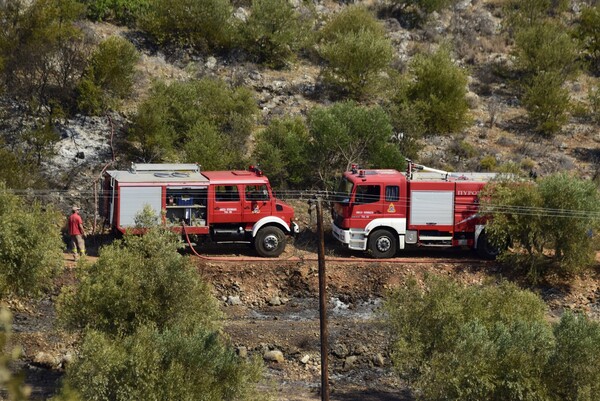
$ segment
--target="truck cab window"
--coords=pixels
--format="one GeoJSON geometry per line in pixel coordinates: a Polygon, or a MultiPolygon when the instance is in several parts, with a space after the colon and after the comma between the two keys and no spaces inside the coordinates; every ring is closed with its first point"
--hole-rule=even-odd
{"type": "Polygon", "coordinates": [[[264,201],[269,200],[269,195],[268,191],[267,186],[263,184],[264,185],[250,185],[246,186],[246,190],[245,192],[246,196],[246,200],[253,201],[264,201]]]}
{"type": "Polygon", "coordinates": [[[355,198],[356,204],[367,204],[377,202],[380,200],[380,185],[359,185],[356,189],[355,198]]]}
{"type": "Polygon", "coordinates": [[[216,201],[239,201],[240,199],[238,190],[237,186],[216,186],[215,191],[216,201]]]}
{"type": "Polygon", "coordinates": [[[399,186],[386,186],[385,201],[388,202],[397,202],[399,199],[399,192],[400,194],[399,186]]]}

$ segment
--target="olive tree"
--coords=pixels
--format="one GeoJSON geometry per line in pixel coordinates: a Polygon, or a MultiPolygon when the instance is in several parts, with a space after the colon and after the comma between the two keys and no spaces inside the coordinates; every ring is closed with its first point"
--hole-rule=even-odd
{"type": "Polygon", "coordinates": [[[326,63],[323,72],[323,77],[326,82],[345,91],[353,98],[359,99],[375,92],[381,82],[381,73],[388,67],[393,55],[393,49],[390,41],[386,38],[383,26],[364,8],[357,6],[351,6],[336,15],[325,25],[320,33],[320,39],[317,48],[319,53],[326,63]]]}
{"type": "Polygon", "coordinates": [[[256,104],[249,89],[244,87],[232,88],[222,81],[214,79],[204,79],[196,81],[173,83],[169,85],[158,81],[151,89],[149,97],[140,105],[134,118],[132,129],[129,134],[129,138],[138,144],[141,150],[141,158],[147,162],[170,161],[181,161],[198,162],[206,169],[224,169],[243,166],[244,153],[257,110],[256,104]]]}
{"type": "Polygon", "coordinates": [[[50,288],[53,278],[63,265],[63,251],[64,245],[61,234],[61,229],[64,224],[63,216],[50,206],[44,205],[40,202],[29,202],[7,189],[4,183],[0,182],[0,295],[13,294],[18,296],[31,295],[38,295],[44,290],[50,288]]]}
{"type": "Polygon", "coordinates": [[[571,273],[579,272],[591,266],[595,259],[595,240],[593,234],[599,227],[598,220],[594,218],[600,211],[598,190],[592,181],[580,179],[564,174],[556,174],[539,179],[536,183],[513,181],[498,182],[487,187],[482,198],[482,208],[491,218],[486,227],[486,232],[490,239],[503,248],[512,244],[512,250],[507,250],[503,256],[505,260],[524,270],[530,278],[536,280],[550,269],[571,273]]]}
{"type": "Polygon", "coordinates": [[[463,285],[443,276],[426,276],[422,284],[413,278],[400,288],[393,290],[387,295],[384,306],[385,319],[392,339],[392,357],[395,367],[402,378],[406,379],[418,398],[425,401],[458,400],[518,400],[533,401],[594,400],[600,397],[600,368],[594,361],[600,357],[600,325],[584,316],[565,313],[557,324],[550,323],[546,316],[546,305],[536,294],[506,282],[495,285],[463,285]]]}
{"type": "Polygon", "coordinates": [[[100,43],[92,55],[83,77],[79,83],[78,88],[79,95],[78,100],[79,109],[90,114],[98,114],[117,107],[120,100],[126,98],[130,93],[132,87],[136,64],[139,59],[139,53],[131,43],[125,39],[113,36],[100,43]]]}
{"type": "Polygon", "coordinates": [[[575,32],[577,37],[580,41],[585,52],[590,71],[597,75],[600,74],[600,3],[596,3],[594,6],[586,7],[582,10],[579,22],[575,32]]]}
{"type": "Polygon", "coordinates": [[[380,106],[367,107],[359,105],[351,101],[337,103],[330,107],[319,107],[312,110],[308,116],[308,125],[311,138],[309,148],[310,165],[312,166],[314,182],[327,187],[331,186],[336,175],[347,170],[355,163],[365,167],[390,168],[402,169],[405,164],[405,160],[392,140],[392,128],[389,117],[380,106]]]}
{"type": "Polygon", "coordinates": [[[467,71],[455,64],[451,57],[450,51],[445,46],[432,53],[417,55],[411,62],[409,66],[410,72],[407,78],[409,82],[406,88],[406,96],[400,98],[411,103],[410,108],[414,108],[415,112],[419,115],[425,128],[425,132],[429,134],[442,134],[458,132],[470,122],[468,114],[468,105],[466,97],[467,91],[467,71]]]}
{"type": "Polygon", "coordinates": [[[177,249],[181,247],[176,235],[163,228],[151,228],[144,236],[128,235],[108,246],[101,249],[97,262],[89,266],[84,266],[78,270],[79,284],[65,289],[61,294],[58,304],[59,319],[65,327],[76,330],[91,329],[114,335],[130,335],[141,325],[152,324],[159,330],[169,327],[178,326],[190,330],[197,326],[212,329],[219,314],[207,284],[201,280],[189,259],[179,254],[177,249]]]}
{"type": "Polygon", "coordinates": [[[230,400],[267,400],[265,394],[256,390],[256,384],[261,378],[262,371],[260,361],[253,359],[246,360],[238,356],[216,332],[196,328],[190,333],[176,327],[159,330],[151,325],[142,325],[129,335],[117,340],[102,332],[91,330],[86,333],[77,358],[67,369],[62,394],[54,399],[60,401],[70,398],[93,401],[126,400],[183,400],[200,399],[209,401],[230,400]]]}
{"type": "Polygon", "coordinates": [[[296,52],[300,50],[307,42],[310,36],[311,18],[306,18],[293,8],[292,4],[287,0],[254,0],[247,21],[241,27],[242,44],[244,48],[260,62],[275,67],[281,67],[294,57],[296,52]]]}

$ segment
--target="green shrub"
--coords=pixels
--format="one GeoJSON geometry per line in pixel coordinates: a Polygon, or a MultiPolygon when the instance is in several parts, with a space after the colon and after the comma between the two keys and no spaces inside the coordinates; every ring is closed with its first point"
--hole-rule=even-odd
{"type": "Polygon", "coordinates": [[[600,398],[600,366],[596,363],[600,355],[600,324],[596,321],[592,321],[584,315],[579,314],[565,313],[558,324],[554,329],[554,335],[556,339],[556,349],[549,362],[546,374],[549,393],[553,395],[553,399],[563,401],[592,401],[600,398]]]}
{"type": "Polygon", "coordinates": [[[181,161],[198,162],[205,170],[224,169],[245,166],[244,155],[246,142],[250,134],[257,107],[250,90],[243,87],[231,88],[222,81],[210,79],[204,79],[198,81],[180,82],[169,85],[160,82],[154,85],[147,100],[140,105],[134,119],[129,138],[139,143],[142,152],[141,157],[146,161],[181,161]]]}
{"type": "Polygon", "coordinates": [[[253,153],[253,157],[267,174],[272,185],[277,188],[304,188],[311,183],[311,171],[309,163],[310,157],[309,148],[310,138],[308,130],[301,118],[286,118],[279,120],[273,120],[267,128],[256,136],[256,145],[253,153]]]}
{"type": "Polygon", "coordinates": [[[519,68],[528,75],[536,75],[542,73],[554,73],[558,74],[564,78],[572,76],[577,72],[577,65],[578,49],[567,29],[559,23],[554,21],[542,21],[528,27],[517,30],[515,41],[515,51],[516,63],[519,68]]]}
{"type": "Polygon", "coordinates": [[[248,52],[256,57],[257,61],[275,67],[281,67],[294,57],[296,52],[302,48],[307,43],[311,27],[311,21],[303,18],[292,6],[288,0],[254,0],[250,11],[250,15],[246,23],[242,26],[241,31],[243,46],[248,52]]]}
{"type": "Polygon", "coordinates": [[[598,192],[593,182],[579,179],[563,174],[556,174],[538,179],[537,184],[511,181],[497,183],[486,190],[486,194],[482,198],[482,208],[493,217],[486,225],[486,231],[490,239],[501,245],[510,238],[514,251],[505,253],[504,258],[518,269],[524,270],[531,280],[537,280],[551,268],[564,273],[577,273],[593,265],[595,259],[594,240],[589,233],[598,230],[598,221],[588,218],[599,211],[598,192]]]}
{"type": "Polygon", "coordinates": [[[588,99],[590,106],[590,110],[592,119],[595,123],[600,124],[600,86],[590,88],[588,95],[588,99]]]}
{"type": "Polygon", "coordinates": [[[122,24],[129,25],[133,25],[137,16],[144,12],[148,8],[149,2],[148,0],[82,0],[81,2],[86,5],[87,13],[88,18],[95,21],[113,21],[122,24]]]}
{"type": "Polygon", "coordinates": [[[0,18],[3,28],[0,32],[0,58],[3,66],[1,79],[9,95],[22,98],[52,109],[58,106],[71,107],[75,87],[85,65],[86,46],[82,30],[74,23],[83,17],[84,7],[75,0],[36,0],[31,2],[19,1],[0,2],[0,18]]]}
{"type": "Polygon", "coordinates": [[[563,80],[560,74],[549,72],[541,72],[526,83],[524,85],[523,105],[527,111],[529,120],[534,126],[535,131],[547,136],[551,136],[560,131],[562,127],[568,120],[568,112],[570,98],[568,90],[562,86],[563,80]]]}
{"type": "Polygon", "coordinates": [[[61,228],[64,224],[63,217],[52,208],[37,202],[30,204],[6,189],[5,184],[0,182],[0,295],[11,293],[18,296],[27,295],[38,295],[52,285],[52,279],[62,266],[64,245],[61,235],[61,228]]]}
{"type": "Polygon", "coordinates": [[[149,0],[147,10],[139,17],[138,22],[141,29],[149,33],[161,44],[174,44],[180,46],[191,47],[204,52],[228,48],[231,44],[233,32],[233,27],[231,21],[231,3],[226,0],[173,0],[168,2],[161,0],[149,0]]]}
{"type": "Polygon", "coordinates": [[[433,12],[439,12],[444,9],[448,8],[458,2],[458,0],[392,0],[393,3],[399,5],[403,9],[411,7],[415,7],[419,10],[427,14],[431,14],[433,12]]]}
{"type": "Polygon", "coordinates": [[[257,400],[266,398],[257,391],[255,386],[261,377],[261,366],[257,360],[244,360],[237,356],[233,350],[225,346],[224,341],[214,332],[198,329],[188,333],[176,327],[158,330],[149,326],[142,326],[130,335],[116,340],[106,334],[91,330],[86,333],[78,358],[68,367],[65,383],[67,389],[75,390],[83,400],[95,401],[122,400],[187,400],[200,399],[209,401],[230,400],[257,400]]]}
{"type": "Polygon", "coordinates": [[[79,284],[65,289],[60,296],[57,308],[60,320],[64,326],[70,329],[87,329],[96,330],[112,335],[128,335],[134,333],[141,325],[153,324],[160,330],[176,326],[189,330],[199,327],[214,329],[219,313],[207,284],[202,281],[191,261],[177,252],[181,245],[176,234],[172,233],[161,228],[153,228],[142,236],[126,235],[124,239],[101,249],[97,262],[90,266],[82,266],[78,272],[79,284]]]}
{"type": "Polygon", "coordinates": [[[483,171],[493,171],[495,170],[497,165],[497,161],[495,157],[491,155],[487,155],[480,159],[480,166],[483,171]]]}
{"type": "Polygon", "coordinates": [[[576,37],[579,39],[586,54],[587,59],[590,71],[596,74],[600,74],[600,4],[597,3],[595,6],[585,7],[581,12],[579,24],[576,29],[576,37]]]}
{"type": "Polygon", "coordinates": [[[518,289],[515,285],[504,282],[497,286],[462,286],[447,278],[428,276],[425,280],[425,290],[413,278],[406,286],[390,293],[384,303],[387,320],[393,340],[393,361],[396,368],[422,400],[534,400],[545,399],[546,393],[542,373],[552,354],[554,343],[552,331],[544,316],[546,307],[542,300],[530,292],[518,289]]]}
{"type": "Polygon", "coordinates": [[[468,116],[468,104],[466,99],[467,73],[452,61],[449,50],[443,47],[431,54],[415,56],[410,65],[410,83],[408,89],[408,100],[413,103],[415,108],[422,117],[426,132],[430,134],[444,134],[457,132],[469,124],[470,120],[468,116]]]}
{"type": "Polygon", "coordinates": [[[99,114],[117,106],[119,100],[129,96],[132,87],[136,64],[139,59],[139,54],[133,45],[125,39],[118,37],[111,37],[101,43],[92,55],[87,69],[79,85],[78,107],[89,114],[99,114]]]}
{"type": "Polygon", "coordinates": [[[351,101],[337,103],[327,108],[316,108],[310,111],[308,118],[308,125],[311,138],[309,149],[310,161],[314,182],[331,188],[336,175],[348,170],[352,164],[358,164],[366,168],[394,168],[403,169],[405,165],[405,160],[391,140],[392,136],[392,128],[389,117],[380,106],[362,107],[351,101]]]}
{"type": "Polygon", "coordinates": [[[553,15],[559,14],[567,10],[569,6],[569,0],[511,0],[505,3],[506,15],[505,19],[508,26],[516,30],[521,28],[535,25],[541,21],[546,20],[553,15]]]}
{"type": "Polygon", "coordinates": [[[321,40],[318,49],[320,55],[327,62],[323,70],[323,77],[326,82],[342,89],[354,98],[362,98],[376,91],[381,80],[380,74],[388,67],[393,55],[393,49],[390,41],[386,38],[383,26],[365,9],[361,7],[355,6],[343,10],[325,25],[320,35],[321,40]]]}

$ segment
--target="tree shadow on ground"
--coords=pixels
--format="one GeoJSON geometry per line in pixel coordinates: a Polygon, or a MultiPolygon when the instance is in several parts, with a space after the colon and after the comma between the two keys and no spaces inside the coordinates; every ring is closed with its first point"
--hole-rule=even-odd
{"type": "Polygon", "coordinates": [[[376,390],[358,391],[339,393],[335,393],[330,396],[331,400],[340,401],[415,401],[409,390],[405,389],[397,392],[380,391],[376,390]]]}

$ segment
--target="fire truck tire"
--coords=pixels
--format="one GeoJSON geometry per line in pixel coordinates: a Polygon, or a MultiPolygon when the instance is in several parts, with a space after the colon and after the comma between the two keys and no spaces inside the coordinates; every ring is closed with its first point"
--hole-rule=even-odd
{"type": "Polygon", "coordinates": [[[484,259],[492,260],[496,258],[500,253],[500,248],[489,242],[485,230],[480,234],[477,243],[477,252],[480,257],[484,259]]]}
{"type": "Polygon", "coordinates": [[[284,251],[287,239],[284,233],[280,228],[272,226],[267,226],[259,230],[254,240],[254,247],[258,254],[263,257],[277,257],[284,251]]]}
{"type": "Polygon", "coordinates": [[[376,231],[369,236],[368,243],[368,248],[369,252],[373,257],[378,259],[385,258],[390,258],[395,256],[397,251],[397,236],[388,230],[384,229],[381,229],[376,231]]]}

